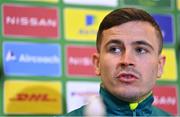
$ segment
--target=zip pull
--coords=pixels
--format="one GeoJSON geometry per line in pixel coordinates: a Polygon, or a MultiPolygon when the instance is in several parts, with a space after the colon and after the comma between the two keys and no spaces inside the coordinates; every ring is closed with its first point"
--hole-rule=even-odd
{"type": "Polygon", "coordinates": [[[133,117],[136,117],[136,113],[135,109],[138,107],[138,103],[136,102],[134,103],[130,103],[129,106],[131,111],[132,109],[133,115],[133,117]]]}
{"type": "Polygon", "coordinates": [[[136,101],[135,103],[131,103],[129,104],[130,110],[134,111],[137,107],[138,105],[138,103],[136,101]]]}

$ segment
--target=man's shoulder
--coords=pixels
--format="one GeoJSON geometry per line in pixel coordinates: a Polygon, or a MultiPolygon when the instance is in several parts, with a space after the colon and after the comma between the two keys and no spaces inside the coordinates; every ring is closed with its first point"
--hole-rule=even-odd
{"type": "Polygon", "coordinates": [[[157,116],[173,116],[171,114],[161,109],[154,106],[153,105],[152,111],[152,115],[157,116]]]}
{"type": "Polygon", "coordinates": [[[81,107],[68,113],[64,115],[65,117],[68,116],[83,116],[83,114],[84,106],[81,107]]]}

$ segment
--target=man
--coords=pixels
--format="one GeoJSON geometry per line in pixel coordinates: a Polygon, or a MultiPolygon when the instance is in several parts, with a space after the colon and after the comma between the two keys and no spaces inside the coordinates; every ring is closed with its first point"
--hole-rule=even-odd
{"type": "MultiPolygon", "coordinates": [[[[100,91],[100,95],[104,103],[107,116],[168,116],[169,114],[160,109],[153,106],[152,105],[154,99],[153,97],[152,90],[156,83],[156,80],[161,77],[163,71],[163,67],[165,63],[165,56],[161,55],[163,45],[163,41],[162,34],[158,25],[152,17],[146,12],[142,10],[134,8],[121,8],[113,11],[106,16],[101,23],[98,31],[96,44],[97,48],[97,53],[93,54],[93,61],[95,69],[95,73],[100,77],[102,81],[100,91]]],[[[76,116],[83,116],[87,105],[65,115],[69,116],[73,115],[76,116]]]]}

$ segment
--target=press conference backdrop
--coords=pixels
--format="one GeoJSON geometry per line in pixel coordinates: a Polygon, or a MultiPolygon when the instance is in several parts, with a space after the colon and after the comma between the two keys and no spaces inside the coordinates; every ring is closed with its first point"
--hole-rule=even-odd
{"type": "Polygon", "coordinates": [[[91,54],[96,51],[95,46],[96,35],[99,23],[105,15],[114,9],[122,7],[127,7],[131,6],[145,9],[153,16],[160,26],[163,34],[165,47],[163,50],[163,54],[167,55],[167,61],[162,78],[158,81],[157,85],[153,90],[155,96],[155,100],[153,104],[175,115],[179,115],[180,96],[179,92],[180,79],[179,65],[180,29],[180,0],[1,0],[0,25],[0,45],[1,43],[0,53],[0,115],[60,115],[79,107],[87,102],[87,97],[97,95],[98,93],[100,80],[95,75],[92,65],[91,54]]]}

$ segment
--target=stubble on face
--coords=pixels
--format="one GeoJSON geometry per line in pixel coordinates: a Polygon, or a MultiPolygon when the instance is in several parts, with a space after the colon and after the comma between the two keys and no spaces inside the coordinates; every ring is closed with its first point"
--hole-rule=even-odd
{"type": "MultiPolygon", "coordinates": [[[[117,98],[124,101],[131,102],[136,102],[144,98],[150,93],[152,92],[152,89],[156,82],[152,80],[152,82],[150,83],[143,80],[143,76],[139,71],[134,68],[130,68],[126,67],[127,68],[118,67],[111,75],[107,72],[102,75],[101,77],[106,77],[106,79],[104,79],[102,78],[102,87],[104,88],[117,98]],[[118,78],[119,74],[121,74],[122,73],[128,73],[132,74],[137,77],[137,80],[135,82],[129,83],[124,82],[120,82],[118,78]],[[144,88],[143,84],[147,84],[146,85],[144,88]],[[107,81],[108,78],[111,81],[107,81]]],[[[150,71],[148,71],[152,73],[152,74],[156,72],[155,68],[154,70],[150,71]]]]}

